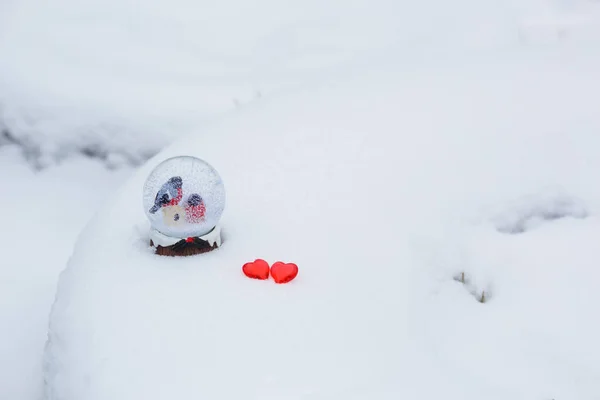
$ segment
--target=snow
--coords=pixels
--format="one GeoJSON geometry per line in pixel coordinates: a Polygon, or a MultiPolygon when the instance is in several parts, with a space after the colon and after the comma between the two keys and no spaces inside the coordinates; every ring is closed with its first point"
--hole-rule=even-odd
{"type": "Polygon", "coordinates": [[[57,274],[66,264],[79,231],[105,199],[109,201],[82,234],[57,289],[44,364],[47,399],[312,398],[583,399],[597,399],[599,388],[596,272],[598,225],[597,158],[600,4],[591,0],[407,2],[377,0],[277,2],[272,0],[203,2],[185,0],[132,2],[112,0],[62,1],[61,6],[40,0],[0,0],[0,163],[2,243],[11,253],[0,268],[0,399],[38,400],[42,391],[42,351],[57,274]],[[155,258],[147,245],[150,233],[141,205],[141,187],[151,168],[164,158],[189,153],[213,162],[226,181],[229,201],[223,223],[224,247],[213,254],[178,260],[155,258]],[[300,276],[288,285],[251,281],[241,274],[241,265],[258,257],[299,263],[300,276]],[[139,165],[173,141],[188,136],[144,165],[133,179],[119,190],[130,164],[139,165]],[[101,160],[111,171],[81,155],[101,160]],[[22,157],[39,170],[35,172],[23,163],[22,157]]]}
{"type": "Polygon", "coordinates": [[[3,228],[0,234],[0,241],[3,251],[0,273],[0,399],[29,400],[39,399],[43,395],[42,360],[44,344],[47,338],[48,315],[53,301],[58,275],[68,260],[77,235],[96,209],[129,174],[131,170],[108,171],[96,162],[80,158],[73,158],[63,164],[35,173],[22,159],[17,146],[0,146],[0,182],[2,189],[0,200],[0,217],[3,228]]]}
{"type": "Polygon", "coordinates": [[[467,49],[408,59],[392,52],[350,69],[340,69],[334,78],[284,95],[266,97],[182,139],[152,158],[102,207],[81,234],[66,269],[61,274],[52,311],[44,362],[47,400],[212,398],[216,399],[563,399],[592,400],[600,394],[600,324],[597,319],[598,250],[600,189],[595,183],[600,166],[597,106],[600,99],[600,57],[587,44],[575,41],[545,46],[474,52],[467,49]],[[149,246],[150,227],[141,204],[143,184],[149,172],[163,159],[182,154],[203,158],[218,170],[226,186],[228,202],[222,221],[224,240],[219,251],[183,258],[158,257],[149,246]],[[241,272],[242,265],[257,258],[296,263],[300,269],[297,279],[285,285],[247,279],[241,272]]]}
{"type": "Polygon", "coordinates": [[[562,40],[598,40],[599,5],[588,0],[481,1],[477,0],[443,1],[343,0],[285,2],[265,0],[246,3],[235,0],[212,2],[185,0],[140,2],[113,0],[62,1],[60,7],[43,0],[4,0],[0,6],[0,126],[4,125],[14,141],[20,144],[32,164],[42,168],[77,153],[92,155],[110,164],[139,164],[185,133],[202,129],[219,114],[280,92],[294,89],[337,72],[340,68],[358,60],[370,59],[377,52],[401,52],[408,61],[425,54],[459,48],[483,48],[552,43],[562,40]]]}

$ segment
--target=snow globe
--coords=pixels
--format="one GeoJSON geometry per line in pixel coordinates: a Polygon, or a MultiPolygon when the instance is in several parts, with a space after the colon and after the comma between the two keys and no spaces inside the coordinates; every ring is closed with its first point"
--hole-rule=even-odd
{"type": "Polygon", "coordinates": [[[190,156],[177,156],[163,161],[155,167],[146,180],[143,190],[143,206],[151,225],[150,244],[158,255],[184,256],[205,253],[221,246],[221,233],[219,222],[225,206],[225,189],[221,178],[216,170],[204,160],[190,156]]]}

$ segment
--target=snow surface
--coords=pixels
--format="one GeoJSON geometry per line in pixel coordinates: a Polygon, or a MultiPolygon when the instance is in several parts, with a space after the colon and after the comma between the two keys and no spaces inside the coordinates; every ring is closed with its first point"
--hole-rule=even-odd
{"type": "Polygon", "coordinates": [[[600,57],[593,47],[578,42],[489,52],[454,52],[428,60],[385,55],[351,72],[340,73],[328,83],[305,88],[292,95],[267,98],[231,114],[221,122],[177,142],[144,165],[129,182],[113,195],[82,233],[60,281],[52,310],[44,364],[47,400],[196,399],[523,399],[592,400],[600,395],[600,348],[598,248],[600,191],[596,178],[600,167],[599,149],[600,57]],[[203,158],[218,170],[226,185],[228,202],[223,219],[224,246],[205,255],[177,259],[155,256],[148,244],[149,228],[141,203],[143,183],[151,169],[165,158],[182,154],[203,158]],[[256,258],[298,263],[300,275],[287,285],[251,280],[241,274],[241,265],[256,258]]]}
{"type": "Polygon", "coordinates": [[[216,115],[337,72],[341,66],[381,51],[403,53],[406,60],[450,48],[481,48],[554,43],[558,41],[587,41],[600,39],[600,5],[592,0],[516,0],[490,1],[473,0],[439,1],[349,0],[256,1],[223,0],[216,2],[189,0],[147,0],[143,2],[115,0],[62,0],[59,6],[45,0],[4,0],[0,5],[0,131],[4,127],[34,165],[44,167],[71,155],[82,152],[103,159],[110,165],[139,164],[184,133],[202,128],[216,115]]]}
{"type": "Polygon", "coordinates": [[[108,171],[98,163],[80,157],[36,173],[23,160],[17,146],[2,146],[0,151],[0,218],[3,227],[0,233],[0,246],[3,250],[0,266],[0,399],[25,400],[39,400],[43,394],[42,359],[44,344],[47,338],[48,315],[53,301],[58,275],[67,262],[78,234],[97,208],[129,174],[131,170],[108,171]]]}
{"type": "MultiPolygon", "coordinates": [[[[136,213],[137,189],[125,189],[128,200],[105,208],[105,225],[95,222],[83,237],[59,291],[47,361],[48,391],[111,399],[145,390],[138,381],[165,380],[165,386],[148,398],[212,392],[219,379],[191,389],[194,371],[207,375],[199,385],[217,375],[200,355],[217,354],[226,362],[241,359],[240,369],[259,353],[220,341],[207,352],[205,342],[235,334],[223,331],[252,320],[236,308],[247,294],[259,297],[243,307],[262,306],[280,312],[286,305],[298,311],[298,321],[274,321],[275,315],[260,315],[265,327],[249,325],[250,337],[269,342],[248,375],[255,393],[315,398],[352,389],[355,397],[384,397],[402,394],[396,385],[383,386],[373,395],[374,374],[384,369],[407,391],[425,381],[417,399],[448,387],[442,398],[492,397],[597,399],[598,357],[593,309],[598,303],[594,288],[597,195],[593,186],[597,129],[597,51],[600,34],[600,3],[592,0],[552,0],[420,2],[379,1],[221,2],[88,0],[83,1],[0,0],[0,150],[1,215],[5,225],[0,242],[20,257],[5,259],[0,268],[0,399],[37,400],[40,389],[40,355],[55,281],[80,227],[128,171],[107,172],[77,153],[98,157],[110,167],[140,163],[176,138],[192,132],[198,139],[215,119],[234,119],[224,126],[209,129],[235,139],[215,146],[237,149],[229,154],[206,152],[197,142],[195,155],[219,160],[218,170],[229,169],[228,186],[237,193],[238,205],[225,216],[226,245],[204,270],[197,271],[196,261],[177,261],[175,273],[167,261],[150,259],[145,267],[143,218],[124,219],[142,230],[129,232],[139,247],[126,267],[121,257],[132,249],[118,248],[114,265],[82,296],[94,268],[86,262],[101,250],[86,251],[96,233],[117,227],[122,207],[136,213]],[[300,277],[284,291],[236,278],[242,263],[259,256],[300,261],[300,277]],[[357,85],[350,78],[329,89],[311,89],[278,105],[280,95],[314,81],[326,82],[341,71],[388,63],[389,71],[372,71],[357,85]],[[262,147],[278,127],[287,134],[253,170],[239,172],[244,149],[249,140],[262,147]],[[273,332],[289,332],[297,326],[307,338],[295,336],[289,360],[281,360],[274,350],[284,341],[271,339],[273,332]],[[214,310],[195,309],[196,291],[217,280],[224,280],[202,296],[226,302],[214,310]],[[369,220],[351,222],[344,216],[379,198],[379,192],[390,197],[368,211],[369,220]],[[43,167],[74,158],[39,174],[22,164],[15,142],[32,165],[43,167]],[[44,238],[41,252],[31,252],[27,239],[32,231],[44,238]],[[287,194],[306,200],[299,212],[280,201],[287,194]],[[310,226],[310,236],[326,237],[318,247],[299,246],[310,226]],[[384,290],[393,284],[375,281],[395,267],[393,295],[384,290]],[[298,382],[287,384],[279,365],[298,372],[298,382]],[[365,337],[382,343],[363,343],[344,355],[342,347],[365,337]],[[98,293],[111,293],[114,280],[121,288],[107,306],[98,293]],[[119,355],[114,351],[138,334],[140,343],[119,355]],[[147,362],[154,353],[159,361],[178,361],[178,368],[147,362]],[[130,376],[127,366],[138,368],[138,374],[121,386],[111,384],[130,376]],[[109,317],[105,311],[126,301],[133,303],[109,317]],[[141,304],[152,289],[159,297],[148,305],[141,304]],[[302,154],[321,160],[307,169],[302,154]],[[363,279],[364,265],[381,272],[363,279]],[[374,366],[363,378],[339,382],[374,366]],[[355,259],[343,254],[349,248],[361,249],[355,259]],[[392,308],[396,320],[384,321],[383,313],[392,308]],[[118,331],[122,325],[134,327],[126,338],[118,331]],[[89,317],[103,329],[81,326],[89,317]],[[76,338],[59,349],[56,338],[76,338]],[[323,192],[313,198],[300,184],[323,192]],[[245,190],[259,205],[245,204],[245,190]],[[403,194],[391,193],[394,182],[402,186],[403,194]],[[73,313],[74,321],[60,321],[65,312],[73,313]],[[77,201],[75,206],[64,201],[64,192],[77,201]],[[181,311],[172,303],[192,301],[181,311]],[[295,157],[285,155],[295,148],[304,149],[295,157]],[[347,267],[355,273],[345,277],[339,271],[347,267]],[[80,316],[98,307],[99,315],[80,316]],[[6,191],[22,192],[18,201],[6,191]],[[220,321],[215,311],[233,319],[220,321]],[[138,360],[130,355],[150,350],[138,360]],[[355,171],[366,179],[353,182],[355,171]],[[127,362],[113,368],[121,355],[127,362]],[[338,326],[329,315],[340,315],[338,326]],[[302,294],[288,291],[304,286],[302,294]],[[272,175],[254,178],[266,170],[272,175]]],[[[130,185],[141,184],[149,167],[169,155],[188,151],[185,143],[154,159],[130,185]]],[[[229,385],[238,398],[244,387],[229,385]]]]}

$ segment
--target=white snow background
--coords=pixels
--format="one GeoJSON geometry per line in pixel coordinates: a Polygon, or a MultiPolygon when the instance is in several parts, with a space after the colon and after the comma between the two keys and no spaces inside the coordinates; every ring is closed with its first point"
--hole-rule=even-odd
{"type": "Polygon", "coordinates": [[[1,138],[3,247],[12,250],[0,269],[0,398],[37,400],[41,393],[40,358],[56,275],[65,265],[78,231],[104,198],[109,201],[83,234],[59,286],[45,362],[49,399],[249,398],[435,398],[596,399],[599,393],[596,252],[598,193],[595,186],[598,142],[598,4],[592,1],[458,2],[225,2],[210,5],[196,2],[48,2],[11,0],[0,3],[0,125],[9,133],[1,138]],[[224,219],[226,246],[214,254],[174,262],[152,258],[145,246],[145,220],[139,203],[141,183],[152,165],[169,155],[183,152],[203,157],[216,166],[226,181],[230,203],[224,219]],[[299,262],[301,276],[286,286],[250,281],[240,275],[241,264],[255,257],[299,262]],[[108,167],[137,164],[183,133],[192,136],[151,161],[122,190],[117,187],[129,170],[109,171],[77,154],[99,157],[108,167]],[[47,240],[30,250],[31,233],[47,240]],[[35,173],[23,162],[48,169],[35,173]]]}
{"type": "Polygon", "coordinates": [[[60,282],[51,318],[45,365],[48,399],[165,399],[178,398],[439,399],[595,399],[600,392],[600,348],[595,345],[600,329],[596,316],[600,298],[596,262],[600,189],[593,183],[600,165],[596,105],[600,100],[599,57],[557,48],[549,54],[544,50],[445,60],[445,68],[410,67],[389,57],[382,64],[294,94],[263,101],[199,134],[178,142],[147,165],[105,205],[82,234],[60,282]],[[151,167],[164,158],[184,153],[204,158],[219,170],[228,192],[223,248],[213,253],[184,259],[157,258],[148,246],[148,223],[139,202],[143,183],[151,167]],[[299,263],[301,275],[287,287],[249,280],[240,273],[241,265],[258,257],[299,263]]]}
{"type": "Polygon", "coordinates": [[[0,173],[2,188],[0,199],[0,213],[2,224],[0,239],[3,255],[0,264],[0,399],[30,400],[39,399],[42,392],[42,352],[47,336],[48,314],[54,297],[57,277],[71,254],[73,244],[79,233],[93,213],[116,189],[130,173],[129,168],[111,172],[98,162],[80,157],[73,157],[62,165],[50,167],[40,172],[33,171],[24,161],[17,146],[0,146],[0,173]]]}
{"type": "Polygon", "coordinates": [[[0,124],[4,124],[13,140],[23,147],[30,161],[38,166],[49,165],[78,151],[104,159],[109,165],[138,164],[184,132],[199,130],[217,114],[281,91],[300,87],[306,82],[336,74],[342,65],[359,60],[369,63],[372,52],[399,53],[407,60],[459,49],[501,48],[571,41],[596,40],[599,36],[597,3],[590,0],[472,0],[444,1],[350,0],[256,1],[224,0],[217,2],[186,0],[163,1],[63,0],[58,3],[41,0],[3,0],[0,7],[0,124]]]}

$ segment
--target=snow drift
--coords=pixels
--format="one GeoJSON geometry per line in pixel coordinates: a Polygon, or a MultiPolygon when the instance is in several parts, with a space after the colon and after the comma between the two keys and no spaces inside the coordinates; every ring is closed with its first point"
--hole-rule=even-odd
{"type": "Polygon", "coordinates": [[[52,312],[45,358],[47,400],[204,399],[563,399],[592,400],[600,393],[600,364],[597,280],[600,190],[596,182],[600,168],[597,106],[600,100],[599,59],[569,47],[535,52],[439,59],[433,65],[388,58],[378,63],[386,68],[362,70],[322,86],[307,88],[291,96],[267,99],[241,111],[201,134],[190,135],[153,158],[102,208],[81,235],[66,270],[62,274],[52,312]],[[223,220],[224,247],[202,256],[175,259],[155,256],[148,244],[149,226],[141,206],[142,186],[150,170],[162,160],[183,153],[203,158],[218,170],[226,184],[228,203],[223,220]],[[240,266],[257,257],[298,263],[301,273],[285,286],[245,278],[240,266]],[[532,213],[542,220],[517,234],[499,229],[499,222],[518,221],[532,213]],[[557,208],[560,215],[544,213],[557,208]]]}
{"type": "Polygon", "coordinates": [[[354,0],[350,2],[341,0],[289,2],[262,0],[249,3],[236,0],[213,2],[187,0],[130,2],[115,0],[63,1],[60,6],[41,0],[4,1],[0,8],[0,121],[13,141],[22,146],[32,163],[42,167],[77,152],[105,160],[111,167],[126,163],[139,164],[181,135],[202,126],[216,114],[240,107],[276,92],[299,86],[322,76],[355,59],[368,58],[377,50],[402,52],[408,60],[431,52],[471,48],[488,48],[598,38],[598,5],[585,0],[551,1],[491,1],[463,0],[450,2],[430,1],[354,0]]]}
{"type": "Polygon", "coordinates": [[[118,171],[108,171],[101,163],[82,157],[72,157],[68,162],[40,171],[34,171],[23,159],[17,146],[6,146],[0,147],[0,182],[2,189],[0,200],[0,220],[3,224],[0,239],[4,253],[0,264],[0,399],[29,400],[39,400],[43,396],[42,357],[47,336],[48,316],[54,300],[57,280],[69,258],[78,235],[100,205],[131,173],[130,169],[123,168],[118,171]]]}

